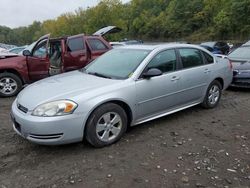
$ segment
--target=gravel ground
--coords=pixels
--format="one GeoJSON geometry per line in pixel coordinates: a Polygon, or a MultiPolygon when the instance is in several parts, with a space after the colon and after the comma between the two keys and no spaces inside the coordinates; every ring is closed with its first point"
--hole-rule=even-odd
{"type": "Polygon", "coordinates": [[[85,143],[79,143],[68,145],[51,147],[35,145],[23,139],[14,133],[9,115],[10,107],[15,98],[0,99],[0,188],[26,187],[82,187],[86,188],[101,187],[177,187],[214,187],[229,188],[233,187],[250,188],[250,90],[226,90],[218,107],[210,110],[205,110],[198,106],[131,128],[118,143],[106,148],[96,149],[85,143]]]}

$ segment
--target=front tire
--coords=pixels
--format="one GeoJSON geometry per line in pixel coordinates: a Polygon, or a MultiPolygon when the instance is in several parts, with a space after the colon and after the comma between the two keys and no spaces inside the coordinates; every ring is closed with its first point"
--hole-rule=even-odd
{"type": "Polygon", "coordinates": [[[122,107],[116,104],[112,103],[108,103],[102,105],[95,110],[93,112],[90,116],[87,122],[86,127],[85,133],[86,135],[86,139],[89,143],[95,147],[102,147],[113,144],[119,140],[125,132],[127,128],[127,117],[126,113],[122,107]]]}
{"type": "Polygon", "coordinates": [[[16,95],[21,90],[22,86],[22,82],[20,78],[16,75],[12,73],[6,72],[2,73],[0,73],[0,97],[11,97],[16,95]]]}
{"type": "Polygon", "coordinates": [[[206,95],[202,104],[203,107],[209,109],[209,108],[213,108],[217,106],[220,100],[222,92],[222,87],[219,81],[215,80],[209,85],[209,86],[207,90],[206,95]]]}

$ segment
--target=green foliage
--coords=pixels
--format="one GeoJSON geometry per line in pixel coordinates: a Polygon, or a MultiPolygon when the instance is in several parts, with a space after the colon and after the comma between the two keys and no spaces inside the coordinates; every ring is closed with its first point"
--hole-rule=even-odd
{"type": "Polygon", "coordinates": [[[0,25],[0,43],[7,43],[19,45],[28,44],[45,34],[50,33],[55,37],[78,34],[80,33],[91,34],[102,27],[109,25],[115,25],[122,28],[123,32],[108,37],[108,40],[118,40],[124,38],[133,38],[149,40],[160,40],[164,41],[175,40],[185,40],[198,41],[207,40],[230,39],[243,40],[248,39],[250,32],[250,0],[185,0],[132,0],[128,3],[124,4],[119,0],[103,0],[96,6],[85,10],[81,8],[72,13],[67,13],[60,16],[54,20],[48,20],[41,23],[36,21],[27,27],[22,27],[11,29],[0,25]]]}

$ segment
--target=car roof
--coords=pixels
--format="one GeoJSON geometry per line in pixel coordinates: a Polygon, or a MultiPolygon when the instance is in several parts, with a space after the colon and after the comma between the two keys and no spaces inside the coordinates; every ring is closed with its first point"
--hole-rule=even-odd
{"type": "Polygon", "coordinates": [[[169,43],[165,43],[167,44],[151,45],[147,45],[143,44],[137,45],[128,45],[120,47],[119,49],[130,49],[147,50],[155,50],[159,49],[159,50],[167,48],[179,48],[183,47],[190,48],[197,48],[202,50],[205,49],[196,45],[188,44],[169,43]]]}

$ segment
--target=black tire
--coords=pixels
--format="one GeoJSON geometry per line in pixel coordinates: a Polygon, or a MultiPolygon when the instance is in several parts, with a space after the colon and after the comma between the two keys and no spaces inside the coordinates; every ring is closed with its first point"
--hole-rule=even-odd
{"type": "Polygon", "coordinates": [[[22,82],[20,78],[16,75],[12,73],[6,72],[2,73],[0,73],[0,97],[10,97],[14,96],[18,94],[22,88],[22,82]],[[4,89],[4,86],[1,86],[1,81],[3,85],[5,79],[7,79],[11,80],[11,83],[15,83],[16,85],[16,87],[10,87],[14,89],[10,91],[9,92],[4,89]]]}
{"type": "Polygon", "coordinates": [[[88,142],[93,146],[98,148],[113,144],[114,143],[118,141],[126,131],[127,127],[127,117],[126,113],[122,107],[116,104],[112,103],[106,103],[94,110],[88,119],[85,129],[85,137],[88,142]],[[97,134],[97,124],[100,125],[107,125],[105,126],[107,127],[103,129],[103,133],[101,130],[97,134]],[[104,141],[101,137],[106,133],[110,136],[110,140],[104,141]],[[107,114],[110,120],[111,120],[109,125],[104,124],[105,120],[104,116],[106,117],[107,114]],[[115,116],[120,120],[119,123],[118,123],[111,125],[113,120],[115,116]],[[117,128],[115,129],[120,131],[117,133],[117,135],[113,134],[113,128],[117,128]],[[103,124],[99,123],[103,121],[103,124]],[[109,128],[108,127],[108,126],[113,126],[109,128]]]}
{"type": "Polygon", "coordinates": [[[215,80],[209,85],[209,86],[207,90],[206,95],[201,105],[203,105],[201,106],[208,109],[213,108],[217,106],[220,100],[222,92],[222,87],[219,81],[215,80]],[[210,95],[210,91],[214,89],[213,88],[217,89],[218,90],[218,94],[213,96],[214,100],[215,101],[212,101],[209,99],[210,95]]]}

